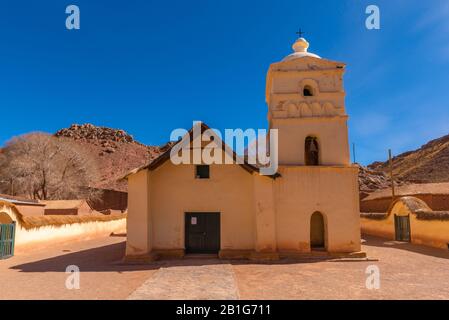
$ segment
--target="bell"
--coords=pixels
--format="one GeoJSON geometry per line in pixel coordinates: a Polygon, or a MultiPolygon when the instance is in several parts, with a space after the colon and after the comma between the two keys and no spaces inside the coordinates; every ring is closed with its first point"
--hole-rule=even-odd
{"type": "Polygon", "coordinates": [[[312,141],[310,145],[310,149],[308,149],[312,152],[316,152],[318,151],[315,141],[312,141]]]}

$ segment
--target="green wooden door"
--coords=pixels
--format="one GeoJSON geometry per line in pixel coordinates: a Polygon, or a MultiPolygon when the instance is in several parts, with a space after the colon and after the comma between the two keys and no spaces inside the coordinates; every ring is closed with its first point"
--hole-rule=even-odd
{"type": "Polygon", "coordinates": [[[0,224],[0,259],[5,259],[13,256],[14,255],[14,251],[15,229],[15,222],[14,222],[10,224],[0,224]]]}
{"type": "Polygon", "coordinates": [[[395,215],[395,237],[397,241],[404,241],[409,242],[411,241],[410,222],[409,216],[399,216],[395,215]]]}

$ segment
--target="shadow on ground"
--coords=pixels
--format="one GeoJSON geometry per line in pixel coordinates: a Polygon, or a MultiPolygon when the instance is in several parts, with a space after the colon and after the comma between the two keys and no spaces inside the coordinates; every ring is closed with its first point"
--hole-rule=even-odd
{"type": "Polygon", "coordinates": [[[68,265],[77,265],[81,270],[89,272],[118,272],[138,270],[149,270],[153,269],[151,265],[126,265],[121,263],[125,252],[125,241],[118,243],[104,246],[76,252],[67,253],[62,250],[61,255],[49,258],[13,266],[10,268],[18,270],[22,272],[65,272],[68,265]]]}
{"type": "Polygon", "coordinates": [[[68,265],[76,265],[84,272],[122,272],[144,270],[157,270],[155,269],[183,266],[197,266],[202,265],[225,264],[239,265],[250,264],[270,264],[274,265],[283,264],[314,263],[326,261],[334,261],[336,260],[324,257],[296,259],[283,259],[273,262],[260,262],[244,260],[222,260],[215,258],[209,258],[205,259],[199,258],[192,258],[164,260],[157,261],[146,264],[129,264],[122,261],[125,253],[126,239],[123,242],[76,252],[69,253],[62,251],[61,255],[45,259],[12,266],[11,269],[19,270],[21,272],[65,272],[68,265]]]}
{"type": "Polygon", "coordinates": [[[391,248],[408,251],[416,253],[440,258],[449,259],[449,251],[447,250],[429,247],[426,246],[397,241],[379,238],[367,235],[362,235],[362,238],[367,241],[362,245],[369,247],[376,247],[391,248]]]}

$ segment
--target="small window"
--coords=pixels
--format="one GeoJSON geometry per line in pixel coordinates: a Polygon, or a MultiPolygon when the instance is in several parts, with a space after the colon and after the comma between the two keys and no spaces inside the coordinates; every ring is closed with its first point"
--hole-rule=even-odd
{"type": "Polygon", "coordinates": [[[305,86],[303,90],[303,96],[313,96],[313,89],[309,86],[305,86]]]}
{"type": "Polygon", "coordinates": [[[197,165],[195,175],[196,179],[209,179],[210,177],[210,166],[208,165],[197,165]]]}

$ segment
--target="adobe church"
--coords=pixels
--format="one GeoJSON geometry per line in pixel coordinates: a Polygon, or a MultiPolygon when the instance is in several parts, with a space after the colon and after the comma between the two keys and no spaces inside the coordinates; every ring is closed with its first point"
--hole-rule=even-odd
{"type": "Polygon", "coordinates": [[[274,260],[284,257],[319,255],[361,255],[358,180],[358,168],[350,163],[347,122],[348,116],[345,110],[345,92],[343,86],[344,63],[324,59],[308,51],[309,43],[303,38],[299,38],[293,45],[293,53],[269,67],[266,82],[266,100],[268,107],[268,129],[278,129],[278,173],[271,176],[261,175],[258,167],[245,163],[201,165],[187,164],[175,164],[171,161],[169,150],[144,167],[136,169],[127,176],[129,187],[126,258],[149,260],[160,257],[181,257],[187,254],[216,254],[221,258],[241,258],[274,260]]]}

